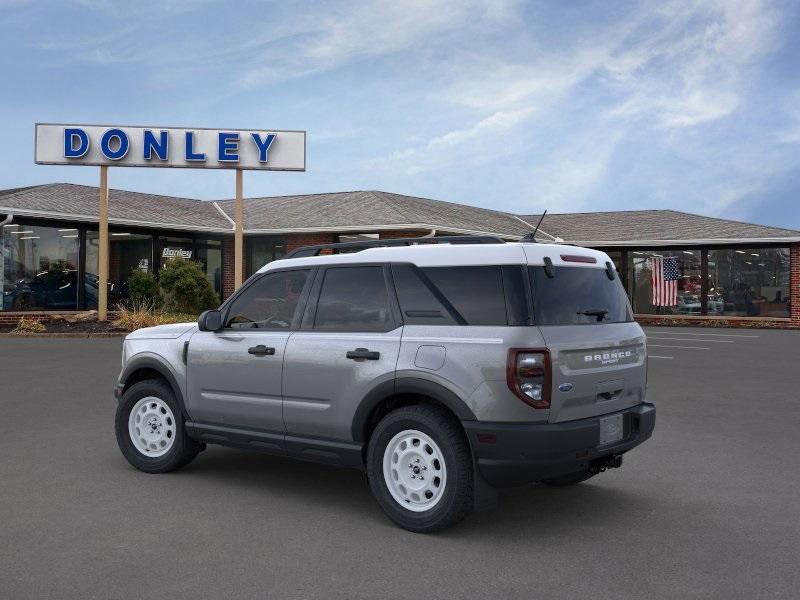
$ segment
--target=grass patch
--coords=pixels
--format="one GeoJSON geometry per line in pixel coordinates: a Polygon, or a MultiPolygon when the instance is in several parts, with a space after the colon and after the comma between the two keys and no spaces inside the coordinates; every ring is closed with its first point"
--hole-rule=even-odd
{"type": "Polygon", "coordinates": [[[39,319],[35,318],[21,317],[16,326],[11,332],[14,334],[37,333],[42,333],[46,331],[46,327],[39,319]]]}
{"type": "Polygon", "coordinates": [[[142,328],[175,323],[193,322],[197,320],[198,315],[186,313],[177,313],[154,310],[151,305],[145,303],[129,307],[120,307],[118,318],[113,322],[114,326],[130,331],[142,328]]]}

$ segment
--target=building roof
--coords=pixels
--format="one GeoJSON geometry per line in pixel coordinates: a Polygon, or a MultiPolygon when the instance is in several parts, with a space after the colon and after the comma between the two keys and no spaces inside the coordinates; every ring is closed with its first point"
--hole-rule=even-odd
{"type": "MultiPolygon", "coordinates": [[[[392,230],[435,230],[439,233],[491,235],[516,240],[534,230],[540,215],[517,216],[509,213],[448,202],[377,191],[353,191],[332,193],[245,199],[245,231],[249,233],[332,232],[372,232],[392,230]]],[[[673,245],[707,243],[800,242],[800,231],[759,225],[668,210],[643,210],[610,212],[547,214],[536,236],[542,242],[562,241],[589,246],[673,245]]],[[[234,201],[227,199],[216,202],[110,189],[109,221],[115,225],[223,233],[233,231],[234,201]]],[[[97,223],[98,187],[61,183],[0,190],[0,212],[24,216],[97,223]]]]}
{"type": "MultiPolygon", "coordinates": [[[[145,226],[168,229],[180,229],[206,231],[228,231],[233,226],[212,203],[198,200],[111,189],[109,193],[109,222],[113,224],[135,226],[145,226]]],[[[99,191],[98,187],[63,183],[55,183],[0,191],[0,212],[10,212],[16,215],[91,222],[98,222],[98,199],[99,191]]]]}
{"type": "MultiPolygon", "coordinates": [[[[589,246],[676,245],[687,243],[695,244],[704,242],[723,243],[739,243],[786,240],[800,241],[800,231],[760,225],[669,210],[633,210],[584,213],[547,214],[542,222],[537,239],[549,242],[554,236],[570,243],[589,246]]],[[[535,226],[542,215],[521,215],[522,219],[535,226]]]]}
{"type": "MultiPolygon", "coordinates": [[[[246,199],[245,230],[254,232],[305,231],[354,231],[400,229],[435,229],[440,232],[498,235],[502,237],[518,238],[531,231],[531,227],[513,215],[498,211],[435,200],[377,191],[354,191],[308,195],[253,198],[246,199]]],[[[234,218],[234,200],[224,200],[217,203],[229,217],[234,218]]]]}

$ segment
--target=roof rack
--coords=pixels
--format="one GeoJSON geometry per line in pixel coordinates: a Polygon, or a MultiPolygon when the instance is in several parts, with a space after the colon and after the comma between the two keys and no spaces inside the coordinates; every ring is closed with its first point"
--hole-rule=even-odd
{"type": "Polygon", "coordinates": [[[300,247],[288,253],[284,258],[296,258],[317,256],[324,251],[329,251],[333,254],[345,252],[356,252],[370,248],[380,247],[409,246],[413,245],[446,243],[453,244],[502,244],[506,242],[502,239],[494,236],[438,236],[436,237],[416,237],[379,240],[371,240],[324,244],[300,247]]]}

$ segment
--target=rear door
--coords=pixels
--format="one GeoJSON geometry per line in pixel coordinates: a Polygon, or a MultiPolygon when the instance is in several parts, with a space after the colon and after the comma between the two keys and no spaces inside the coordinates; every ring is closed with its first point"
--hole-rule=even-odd
{"type": "Polygon", "coordinates": [[[333,266],[318,272],[300,332],[292,333],[287,346],[283,371],[284,420],[288,436],[350,440],[353,415],[362,398],[376,386],[394,380],[402,329],[396,302],[390,290],[388,268],[382,265],[333,266]]]}
{"type": "Polygon", "coordinates": [[[597,265],[580,266],[557,266],[547,271],[542,266],[530,266],[529,271],[533,289],[534,317],[549,350],[552,368],[552,383],[550,421],[557,422],[586,418],[618,411],[642,402],[645,396],[646,372],[645,337],[639,325],[634,322],[627,297],[616,273],[611,280],[606,269],[597,265]]]}

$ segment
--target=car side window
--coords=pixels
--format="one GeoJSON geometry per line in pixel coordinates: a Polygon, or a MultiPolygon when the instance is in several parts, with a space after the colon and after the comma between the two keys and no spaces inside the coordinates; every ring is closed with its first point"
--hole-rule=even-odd
{"type": "Polygon", "coordinates": [[[468,325],[485,325],[506,326],[508,321],[501,270],[500,266],[465,266],[463,267],[428,267],[421,269],[425,274],[465,320],[468,325]]]}
{"type": "Polygon", "coordinates": [[[329,268],[325,272],[318,300],[314,322],[314,330],[359,332],[388,331],[393,328],[393,320],[383,266],[378,266],[329,268]]]}
{"type": "Polygon", "coordinates": [[[249,286],[232,302],[228,311],[225,327],[236,329],[256,329],[279,330],[290,329],[298,308],[300,297],[309,277],[310,270],[298,270],[281,272],[265,275],[249,286]]]}
{"type": "Polygon", "coordinates": [[[438,290],[432,289],[421,279],[419,269],[411,265],[405,264],[393,264],[392,269],[396,292],[405,323],[409,325],[453,325],[457,324],[450,310],[435,295],[438,290]]]}

